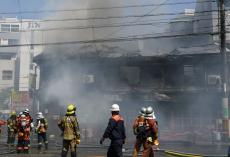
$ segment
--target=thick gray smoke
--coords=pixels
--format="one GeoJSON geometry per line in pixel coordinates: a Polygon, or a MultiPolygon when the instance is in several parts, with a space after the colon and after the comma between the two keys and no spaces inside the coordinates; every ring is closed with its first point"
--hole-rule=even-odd
{"type": "MultiPolygon", "coordinates": [[[[51,69],[47,68],[43,64],[43,74],[48,76],[43,76],[44,101],[57,113],[64,114],[67,103],[73,103],[77,104],[79,120],[82,128],[93,129],[97,128],[100,136],[107,123],[110,113],[109,109],[112,103],[119,103],[127,125],[127,132],[131,134],[131,125],[141,106],[153,105],[160,123],[161,128],[170,128],[173,123],[175,127],[184,123],[183,118],[187,116],[192,119],[199,112],[200,119],[204,118],[207,119],[213,115],[210,109],[207,117],[203,117],[202,112],[206,110],[210,102],[216,101],[217,98],[214,98],[209,101],[209,97],[202,97],[206,99],[204,100],[193,98],[186,98],[179,104],[167,103],[167,102],[159,104],[156,102],[163,97],[170,99],[172,97],[159,93],[155,92],[156,100],[155,104],[149,104],[138,98],[138,93],[125,102],[111,98],[114,94],[102,92],[104,89],[98,89],[84,82],[84,77],[92,76],[93,81],[101,87],[112,88],[120,85],[124,88],[130,85],[124,83],[122,84],[117,84],[112,79],[118,77],[119,73],[115,69],[111,69],[111,73],[106,75],[102,69],[108,68],[108,72],[110,67],[100,66],[93,63],[97,63],[96,57],[114,57],[139,55],[145,50],[145,45],[150,45],[148,54],[141,55],[151,55],[153,52],[152,47],[159,48],[159,54],[161,54],[163,40],[151,40],[144,43],[135,41],[110,43],[73,44],[67,44],[63,45],[59,44],[45,47],[44,53],[51,55],[53,59],[48,63],[51,69]],[[76,57],[77,55],[86,56],[94,56],[95,58],[87,62],[83,59],[76,57]],[[52,99],[54,105],[49,104],[52,99]],[[170,116],[176,117],[173,121],[170,116]],[[97,78],[104,81],[98,81],[97,78]],[[54,106],[60,106],[61,110],[59,108],[54,106]],[[144,46],[140,49],[140,45],[144,46]]],[[[163,17],[133,18],[123,19],[117,18],[113,18],[101,20],[64,20],[48,22],[43,23],[43,28],[48,29],[59,28],[59,30],[51,30],[43,32],[43,42],[51,43],[56,42],[62,42],[83,41],[124,37],[162,32],[166,26],[159,25],[149,26],[115,27],[103,28],[94,28],[103,25],[134,24],[140,22],[157,20],[163,17]],[[80,26],[89,28],[87,29],[75,29],[80,26]]],[[[154,14],[166,12],[167,6],[158,6],[160,7],[134,8],[129,8],[93,10],[69,11],[60,12],[47,16],[46,19],[85,19],[93,17],[106,17],[135,15],[141,15],[154,14]]],[[[152,0],[142,2],[138,0],[134,0],[130,2],[130,0],[65,0],[65,4],[62,0],[51,0],[45,9],[50,10],[60,9],[61,10],[69,10],[79,8],[101,8],[117,6],[122,6],[140,4],[154,4],[152,0]]],[[[197,124],[192,124],[187,128],[176,128],[175,131],[185,131],[182,129],[188,129],[197,124]]],[[[166,1],[161,0],[154,3],[159,4],[166,1]]],[[[178,96],[174,99],[182,99],[183,96],[178,96]]],[[[193,123],[206,124],[205,120],[204,122],[195,122],[193,123]]],[[[171,43],[171,47],[173,47],[174,43],[171,43]]],[[[165,43],[164,47],[168,47],[165,43]]],[[[172,77],[175,75],[173,72],[172,77]]]]}
{"type": "MultiPolygon", "coordinates": [[[[72,62],[66,59],[79,54],[84,55],[98,54],[100,56],[110,56],[114,57],[118,56],[137,55],[139,50],[136,40],[131,42],[107,43],[79,44],[59,45],[45,46],[44,53],[53,55],[50,55],[60,61],[57,63],[53,63],[56,68],[43,70],[47,70],[49,78],[42,81],[46,81],[43,85],[43,99],[51,109],[54,112],[59,112],[64,115],[67,103],[73,103],[77,104],[79,119],[80,123],[84,124],[83,128],[97,128],[101,132],[106,126],[110,113],[109,109],[111,104],[116,102],[111,97],[106,95],[99,90],[92,91],[89,84],[89,88],[85,88],[82,77],[88,75],[100,74],[100,79],[106,81],[109,76],[105,76],[100,72],[100,68],[94,68],[94,71],[91,71],[86,68],[87,66],[80,63],[72,62]],[[60,105],[62,110],[55,108],[55,105],[60,105]],[[49,102],[53,101],[53,105],[49,102]]],[[[94,28],[100,26],[130,24],[140,23],[144,21],[156,20],[160,17],[144,18],[112,18],[101,20],[73,20],[76,19],[85,19],[95,17],[106,17],[153,14],[162,12],[167,8],[160,6],[162,7],[129,8],[93,10],[69,11],[58,12],[54,14],[49,15],[44,19],[57,19],[57,21],[44,22],[42,26],[44,30],[42,33],[44,43],[63,42],[82,41],[125,37],[151,33],[153,29],[157,32],[159,28],[151,26],[114,27],[102,28],[94,28]],[[88,27],[88,29],[75,29],[78,27],[88,27]],[[74,19],[72,20],[63,20],[65,19],[74,19]]],[[[61,0],[49,0],[45,10],[70,10],[78,8],[101,8],[132,5],[140,5],[143,3],[138,0],[133,1],[125,0],[65,0],[65,3],[61,0]]],[[[122,112],[127,120],[127,128],[131,129],[132,122],[141,106],[137,100],[131,100],[127,102],[120,103],[122,112]]],[[[144,4],[153,4],[154,2],[146,0],[144,4]]],[[[113,87],[113,82],[111,82],[106,85],[113,87]]],[[[156,4],[160,4],[164,0],[155,2],[156,4]]],[[[44,78],[46,76],[40,76],[44,78]]]]}
{"type": "MultiPolygon", "coordinates": [[[[156,2],[150,1],[141,2],[137,0],[130,1],[126,0],[125,1],[121,0],[93,0],[95,1],[87,0],[68,0],[63,3],[63,1],[57,0],[51,0],[45,9],[50,10],[56,9],[63,10],[71,10],[73,11],[68,11],[60,12],[47,16],[46,19],[73,19],[71,20],[65,20],[46,22],[43,24],[44,30],[48,29],[59,28],[59,30],[51,30],[43,32],[43,38],[44,42],[62,42],[83,41],[114,38],[127,37],[137,36],[138,35],[145,36],[146,34],[157,33],[161,32],[165,26],[158,25],[140,26],[134,24],[141,23],[151,22],[157,20],[162,17],[157,16],[149,17],[150,16],[142,17],[120,18],[108,18],[110,17],[114,17],[136,15],[145,15],[161,13],[166,12],[168,6],[154,6],[138,8],[118,8],[114,9],[82,10],[78,10],[74,11],[72,9],[81,8],[103,8],[124,6],[148,4],[160,4],[165,1],[161,0],[156,2]],[[123,25],[126,24],[135,25],[134,26],[126,27],[99,27],[102,26],[123,25]],[[75,29],[79,27],[87,27],[87,29],[75,29]],[[91,18],[96,18],[101,17],[106,19],[88,19],[91,18]],[[85,20],[78,20],[80,19],[87,19],[85,20]]],[[[95,52],[102,51],[107,47],[114,49],[117,51],[123,51],[123,53],[135,53],[139,51],[138,45],[136,41],[131,41],[129,42],[107,43],[98,43],[82,45],[76,44],[57,46],[46,47],[46,49],[51,48],[47,51],[55,51],[59,50],[61,51],[78,53],[87,51],[91,51],[95,52]],[[78,49],[84,46],[84,49],[78,49]]]]}

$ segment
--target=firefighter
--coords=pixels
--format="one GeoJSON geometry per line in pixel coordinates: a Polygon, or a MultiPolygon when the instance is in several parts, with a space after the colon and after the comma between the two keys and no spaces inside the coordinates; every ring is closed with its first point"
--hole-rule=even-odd
{"type": "Polygon", "coordinates": [[[18,118],[17,125],[18,138],[17,149],[17,153],[22,153],[20,152],[28,153],[29,151],[30,139],[31,125],[30,121],[32,120],[29,117],[23,114],[18,118]]]}
{"type": "Polygon", "coordinates": [[[35,128],[35,132],[39,135],[37,136],[38,138],[38,150],[41,150],[42,144],[42,140],[45,144],[45,148],[46,150],[48,149],[48,145],[47,134],[46,134],[48,127],[48,123],[46,119],[43,115],[42,112],[38,112],[37,115],[36,123],[35,128]]]}
{"type": "Polygon", "coordinates": [[[137,118],[135,120],[133,126],[133,130],[134,134],[136,137],[136,141],[134,146],[133,157],[137,157],[141,147],[143,145],[146,138],[146,122],[145,124],[146,118],[145,120],[146,112],[147,108],[146,107],[142,107],[137,118]]]}
{"type": "Polygon", "coordinates": [[[7,144],[13,146],[15,142],[15,139],[17,131],[17,119],[16,112],[14,111],[12,111],[10,116],[7,120],[8,135],[7,144]]]}
{"type": "Polygon", "coordinates": [[[23,113],[27,118],[28,119],[30,124],[31,124],[31,130],[33,127],[33,122],[32,124],[33,120],[32,117],[31,117],[29,109],[25,109],[23,112],[23,113]]]}
{"type": "Polygon", "coordinates": [[[125,142],[126,137],[125,130],[124,121],[120,114],[119,113],[120,110],[119,105],[115,104],[114,103],[111,107],[111,112],[112,116],[109,120],[108,126],[107,127],[101,139],[100,140],[100,144],[103,144],[103,141],[107,138],[109,138],[111,141],[110,146],[107,152],[107,157],[122,157],[122,147],[125,142]]]}
{"type": "Polygon", "coordinates": [[[0,136],[2,131],[1,129],[1,125],[2,126],[6,124],[6,121],[2,120],[0,120],[0,136]]]}
{"type": "Polygon", "coordinates": [[[147,125],[146,130],[146,137],[144,141],[144,148],[143,152],[142,157],[153,157],[154,155],[153,151],[153,147],[157,146],[159,144],[157,134],[158,136],[158,125],[156,119],[154,119],[155,117],[153,109],[150,105],[148,108],[147,106],[146,113],[146,127],[147,125]]]}
{"type": "Polygon", "coordinates": [[[29,122],[30,127],[29,138],[29,142],[28,140],[29,144],[28,146],[30,147],[30,135],[32,132],[33,127],[34,129],[33,119],[30,114],[30,112],[28,108],[24,110],[23,113],[26,117],[27,121],[28,122],[29,122]]]}
{"type": "Polygon", "coordinates": [[[66,114],[58,123],[58,125],[62,132],[63,136],[63,145],[62,150],[61,157],[66,157],[69,149],[70,148],[71,153],[71,157],[76,157],[77,155],[76,149],[78,144],[80,144],[80,131],[78,121],[76,115],[76,109],[75,105],[71,104],[69,104],[67,108],[67,110],[66,114]]]}

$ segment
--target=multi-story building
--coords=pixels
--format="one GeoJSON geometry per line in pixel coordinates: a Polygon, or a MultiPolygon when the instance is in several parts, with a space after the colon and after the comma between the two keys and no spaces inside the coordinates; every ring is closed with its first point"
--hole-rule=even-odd
{"type": "Polygon", "coordinates": [[[0,76],[1,74],[0,81],[1,83],[0,90],[7,88],[17,88],[18,84],[19,75],[19,71],[17,71],[18,63],[19,63],[17,59],[20,47],[5,47],[8,46],[19,44],[20,38],[20,24],[15,22],[16,19],[12,18],[7,18],[9,19],[2,19],[0,22],[0,45],[2,46],[0,49],[0,61],[1,67],[0,76]]]}
{"type": "MultiPolygon", "coordinates": [[[[34,31],[40,28],[39,20],[34,20],[26,19],[20,20],[16,18],[4,18],[0,20],[0,77],[0,91],[7,90],[10,94],[10,91],[14,91],[23,92],[28,94],[30,90],[31,76],[31,70],[34,71],[34,64],[32,64],[32,60],[33,56],[42,51],[40,47],[33,47],[33,43],[37,41],[39,32],[34,31]]],[[[1,98],[2,102],[9,98],[1,98]]]]}

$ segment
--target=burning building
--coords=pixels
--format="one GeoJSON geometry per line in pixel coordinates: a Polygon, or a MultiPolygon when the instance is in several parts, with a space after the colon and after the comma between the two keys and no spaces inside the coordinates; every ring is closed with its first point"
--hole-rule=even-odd
{"type": "MultiPolygon", "coordinates": [[[[183,34],[165,34],[172,36],[160,38],[157,36],[143,38],[116,38],[110,32],[114,32],[114,28],[95,28],[99,22],[94,23],[94,19],[87,22],[94,26],[89,29],[79,33],[79,30],[58,30],[47,32],[45,40],[54,42],[48,42],[43,54],[37,56],[34,60],[40,67],[40,88],[38,94],[42,110],[47,109],[51,114],[64,114],[67,103],[73,103],[77,104],[78,108],[77,112],[81,123],[83,127],[101,133],[103,127],[109,114],[109,108],[112,103],[119,103],[126,122],[127,128],[129,128],[127,132],[132,133],[131,128],[133,120],[141,107],[151,105],[155,110],[162,134],[162,140],[165,136],[167,140],[181,138],[172,136],[167,139],[166,133],[182,132],[185,140],[192,140],[187,138],[198,136],[200,140],[204,140],[211,139],[214,130],[220,131],[217,119],[221,118],[221,65],[219,46],[213,38],[211,28],[203,30],[205,32],[199,32],[200,28],[204,28],[196,18],[196,13],[193,12],[191,20],[172,22],[176,26],[186,23],[195,25],[188,31],[190,35],[183,34]],[[82,36],[82,40],[74,39],[82,36]],[[90,35],[91,40],[87,39],[90,35]]],[[[140,28],[133,28],[138,34],[140,28]]],[[[130,32],[122,35],[128,36],[130,32]]],[[[99,13],[92,14],[96,17],[99,13]]],[[[108,11],[108,15],[113,14],[108,11]]]]}

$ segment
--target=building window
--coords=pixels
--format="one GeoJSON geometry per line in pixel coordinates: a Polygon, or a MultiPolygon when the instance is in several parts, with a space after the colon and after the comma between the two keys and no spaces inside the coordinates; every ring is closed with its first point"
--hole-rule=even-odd
{"type": "Polygon", "coordinates": [[[17,45],[19,43],[18,40],[19,39],[8,39],[8,45],[17,45]]]}
{"type": "Polygon", "coordinates": [[[19,32],[19,25],[11,25],[11,32],[19,32]]]}
{"type": "Polygon", "coordinates": [[[4,32],[10,32],[10,25],[8,24],[1,24],[1,31],[4,32]]]}
{"type": "Polygon", "coordinates": [[[5,70],[3,71],[2,72],[2,80],[12,80],[13,76],[13,72],[10,70],[5,70]]]}
{"type": "Polygon", "coordinates": [[[0,45],[8,45],[8,39],[0,39],[0,45]]]}
{"type": "Polygon", "coordinates": [[[184,75],[186,76],[190,76],[190,77],[194,76],[194,69],[192,65],[184,65],[184,75]]]}

